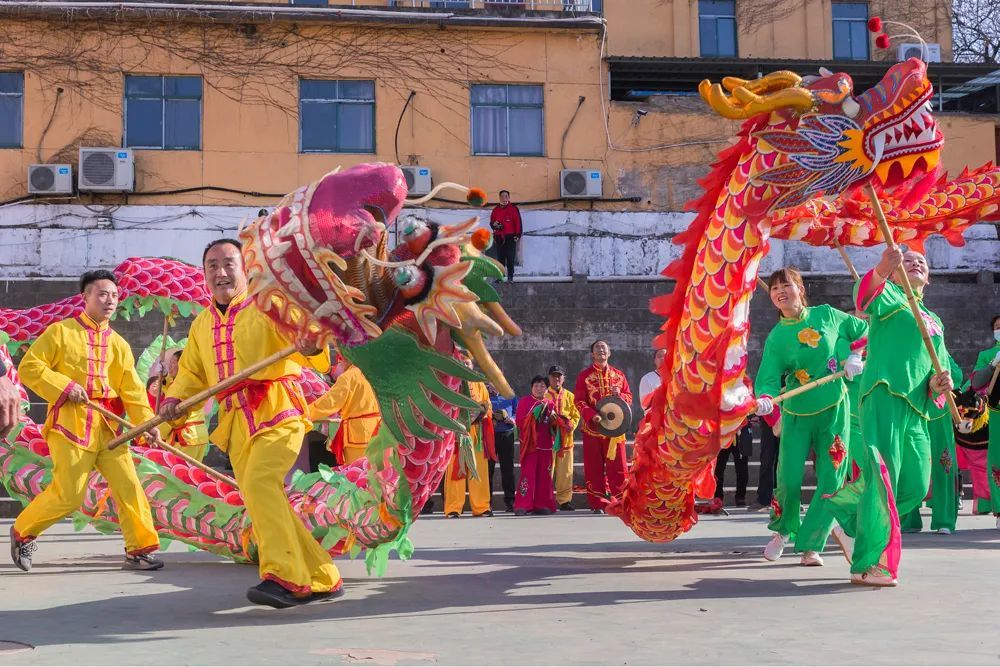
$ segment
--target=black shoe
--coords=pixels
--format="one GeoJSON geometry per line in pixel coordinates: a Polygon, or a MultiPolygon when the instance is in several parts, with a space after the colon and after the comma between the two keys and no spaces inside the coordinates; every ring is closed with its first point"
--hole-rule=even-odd
{"type": "Polygon", "coordinates": [[[447,518],[460,518],[460,513],[456,512],[451,512],[447,514],[447,518]]]}
{"type": "Polygon", "coordinates": [[[247,599],[252,603],[279,609],[288,608],[305,604],[313,600],[316,594],[305,596],[297,596],[276,582],[269,580],[265,580],[256,586],[250,588],[247,592],[247,599]]]}
{"type": "Polygon", "coordinates": [[[121,570],[146,571],[152,571],[164,568],[164,562],[158,559],[152,557],[146,554],[142,554],[134,556],[130,556],[126,554],[121,570]]]}
{"type": "Polygon", "coordinates": [[[433,513],[434,509],[434,501],[429,499],[422,508],[420,512],[421,515],[429,515],[433,513]]]}
{"type": "Polygon", "coordinates": [[[486,510],[486,511],[480,514],[474,515],[473,516],[478,518],[479,517],[493,517],[494,513],[490,510],[486,510]]]}
{"type": "Polygon", "coordinates": [[[37,548],[35,541],[24,541],[17,539],[12,525],[10,532],[10,545],[12,561],[20,569],[26,572],[30,571],[32,567],[32,554],[37,548]]]}
{"type": "Polygon", "coordinates": [[[591,511],[593,515],[594,514],[600,515],[601,514],[605,514],[605,511],[602,509],[592,509],[591,511]]]}
{"type": "Polygon", "coordinates": [[[515,516],[526,516],[527,512],[524,510],[515,510],[514,512],[515,516]]]}
{"type": "Polygon", "coordinates": [[[505,502],[505,511],[509,513],[514,512],[514,507],[513,502],[505,502]]]}
{"type": "Polygon", "coordinates": [[[533,511],[532,514],[540,516],[545,516],[552,515],[553,511],[547,508],[538,509],[533,511]]]}
{"type": "Polygon", "coordinates": [[[746,499],[744,498],[737,497],[735,500],[735,505],[739,507],[746,507],[747,505],[746,499]]]}
{"type": "Polygon", "coordinates": [[[568,512],[571,511],[575,511],[575,507],[572,506],[571,503],[567,502],[560,505],[559,506],[559,510],[568,512]]]}
{"type": "Polygon", "coordinates": [[[345,592],[342,583],[338,588],[325,592],[313,592],[309,598],[308,602],[317,602],[330,601],[344,596],[345,592]]]}

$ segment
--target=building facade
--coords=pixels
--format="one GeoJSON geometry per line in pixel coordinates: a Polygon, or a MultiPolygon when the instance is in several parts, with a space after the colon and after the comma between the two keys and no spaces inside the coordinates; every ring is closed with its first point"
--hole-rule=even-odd
{"type": "MultiPolygon", "coordinates": [[[[699,79],[791,69],[805,73],[827,66],[850,72],[861,88],[876,82],[907,38],[880,52],[864,23],[876,14],[910,23],[928,44],[931,74],[944,94],[935,101],[946,137],[945,164],[952,172],[997,159],[997,84],[983,67],[951,64],[948,2],[915,0],[908,3],[765,0],[401,0],[129,3],[9,1],[0,5],[0,221],[5,230],[0,255],[6,277],[71,275],[86,266],[116,263],[129,255],[156,254],[196,260],[205,241],[233,231],[241,220],[336,167],[376,160],[426,168],[434,181],[454,181],[484,187],[494,199],[503,187],[523,206],[528,233],[522,256],[525,276],[653,277],[675,252],[667,241],[688,223],[683,204],[698,193],[697,181],[737,127],[709,112],[694,92],[699,79]],[[136,178],[130,191],[118,193],[29,194],[28,172],[32,164],[68,164],[76,175],[80,147],[132,148],[136,178]],[[589,199],[564,198],[564,170],[577,170],[600,184],[589,199]]],[[[968,272],[989,269],[997,250],[991,228],[973,233],[972,251],[958,256],[941,246],[939,269],[968,272]]],[[[842,272],[829,252],[798,252],[807,271],[842,272]]]]}

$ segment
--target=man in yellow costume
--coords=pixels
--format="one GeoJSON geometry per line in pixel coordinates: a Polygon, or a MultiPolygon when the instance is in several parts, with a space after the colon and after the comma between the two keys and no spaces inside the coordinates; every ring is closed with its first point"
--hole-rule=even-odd
{"type": "Polygon", "coordinates": [[[109,450],[106,445],[117,435],[117,427],[85,404],[90,401],[120,415],[124,409],[132,423],[140,423],[153,418],[145,390],[135,369],[133,353],[124,339],[110,328],[109,321],[117,308],[119,296],[115,276],[105,269],[85,273],[79,283],[85,306],[81,315],[51,324],[27,351],[18,369],[23,384],[50,405],[42,431],[49,447],[53,464],[52,483],[20,513],[11,530],[11,552],[14,563],[25,572],[31,570],[35,539],[47,528],[78,510],[82,504],[91,472],[96,468],[108,483],[125,541],[126,555],[123,570],[158,570],[164,563],[149,555],[160,548],[149,505],[127,446],[109,450]]]}
{"type": "MultiPolygon", "coordinates": [[[[459,442],[457,440],[455,454],[445,474],[444,489],[444,513],[449,518],[457,518],[461,516],[465,505],[466,487],[468,487],[469,503],[473,516],[494,516],[491,507],[491,490],[488,473],[486,444],[484,440],[484,422],[490,421],[489,430],[492,431],[492,409],[488,390],[483,382],[470,382],[467,384],[470,397],[482,406],[478,415],[474,415],[469,426],[469,436],[474,457],[476,474],[478,478],[474,478],[471,470],[467,470],[463,473],[459,463],[461,454],[459,442]]],[[[471,369],[473,363],[467,358],[464,363],[471,369]]]]}
{"type": "MultiPolygon", "coordinates": [[[[329,352],[316,349],[314,341],[296,341],[301,354],[284,358],[216,397],[219,403],[218,425],[211,435],[211,441],[229,455],[252,524],[257,546],[261,583],[246,592],[252,603],[284,608],[342,595],[342,580],[328,553],[319,545],[292,510],[285,493],[283,481],[298,453],[310,424],[306,416],[306,404],[297,379],[305,362],[322,372],[329,370],[329,352]]],[[[180,361],[178,374],[168,389],[159,413],[176,424],[188,416],[175,408],[182,401],[289,345],[288,341],[247,294],[247,279],[239,242],[221,238],[206,247],[203,257],[204,277],[214,303],[197,316],[191,326],[187,347],[180,361]]]]}
{"type": "Polygon", "coordinates": [[[318,421],[336,414],[340,415],[341,423],[330,445],[330,450],[338,462],[345,466],[363,457],[368,443],[378,430],[381,421],[378,403],[370,384],[357,366],[351,365],[337,379],[331,389],[309,406],[308,413],[309,420],[318,421]]]}
{"type": "Polygon", "coordinates": [[[548,381],[549,385],[545,396],[555,404],[556,418],[552,424],[553,434],[553,447],[555,454],[554,479],[556,501],[560,511],[575,511],[572,504],[573,490],[574,450],[574,433],[580,419],[580,412],[576,406],[573,393],[564,388],[565,372],[561,366],[551,366],[548,371],[548,381]]]}

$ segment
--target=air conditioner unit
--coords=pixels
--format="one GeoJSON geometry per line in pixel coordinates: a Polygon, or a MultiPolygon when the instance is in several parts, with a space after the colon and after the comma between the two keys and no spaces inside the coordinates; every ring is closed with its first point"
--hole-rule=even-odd
{"type": "Polygon", "coordinates": [[[134,190],[134,155],[131,149],[115,148],[96,148],[80,147],[79,152],[78,179],[78,190],[83,191],[108,192],[130,192],[134,190]]]}
{"type": "Polygon", "coordinates": [[[418,166],[401,166],[400,168],[405,178],[408,188],[408,195],[413,196],[420,196],[428,194],[432,188],[432,176],[430,168],[418,166]]]}
{"type": "Polygon", "coordinates": [[[28,167],[28,192],[32,194],[73,194],[72,170],[70,164],[33,164],[28,167]]]}
{"type": "Polygon", "coordinates": [[[561,198],[600,198],[602,194],[602,175],[600,171],[594,170],[569,169],[560,171],[561,198]]]}
{"type": "Polygon", "coordinates": [[[929,63],[941,63],[941,48],[939,43],[928,43],[924,45],[917,43],[903,43],[898,45],[897,56],[897,61],[902,62],[911,58],[917,58],[929,63]]]}

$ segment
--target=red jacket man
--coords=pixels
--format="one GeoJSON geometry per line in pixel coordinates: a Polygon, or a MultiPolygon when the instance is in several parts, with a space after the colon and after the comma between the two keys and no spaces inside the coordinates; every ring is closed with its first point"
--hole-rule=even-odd
{"type": "Polygon", "coordinates": [[[513,277],[518,243],[523,231],[521,215],[518,207],[510,202],[510,194],[506,189],[499,192],[501,203],[494,208],[490,217],[490,225],[493,230],[495,239],[496,257],[506,270],[508,282],[512,281],[513,277]]]}
{"type": "Polygon", "coordinates": [[[583,438],[584,468],[589,506],[594,513],[603,513],[609,497],[620,494],[625,479],[625,436],[610,438],[601,435],[596,428],[601,416],[596,410],[596,404],[605,397],[615,395],[632,404],[633,397],[627,380],[623,372],[609,365],[610,348],[606,341],[598,340],[591,345],[592,365],[579,374],[573,393],[580,413],[583,438]]]}

